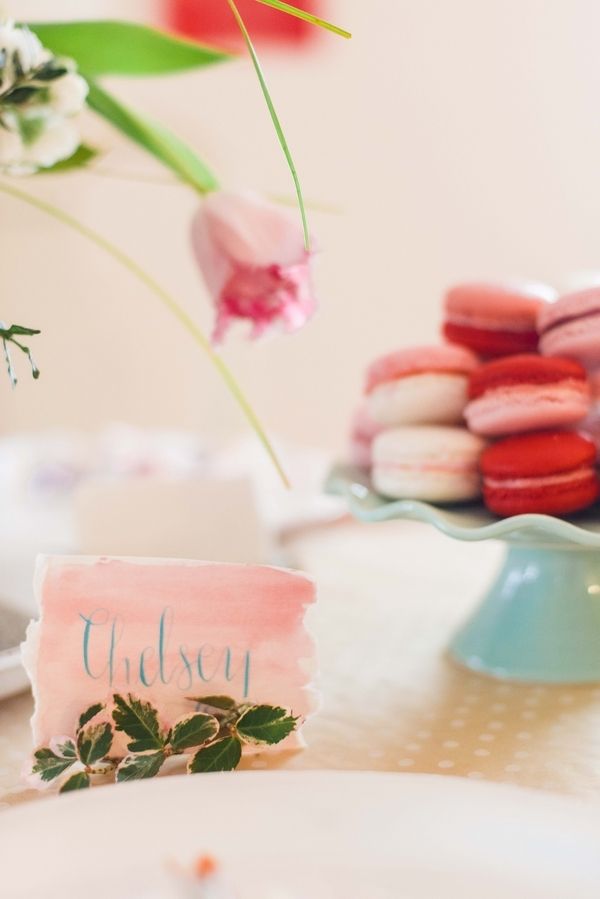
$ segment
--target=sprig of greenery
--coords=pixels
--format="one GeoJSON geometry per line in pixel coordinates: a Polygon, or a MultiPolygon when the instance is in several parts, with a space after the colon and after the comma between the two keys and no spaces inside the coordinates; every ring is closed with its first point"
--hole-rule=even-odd
{"type": "Polygon", "coordinates": [[[27,356],[30,364],[33,378],[36,379],[40,377],[40,372],[32,356],[30,349],[15,338],[22,336],[34,336],[42,333],[38,330],[13,324],[8,328],[0,321],[0,337],[3,347],[3,352],[8,373],[12,386],[15,387],[18,379],[13,365],[9,345],[10,344],[15,346],[27,356]]]}
{"type": "Polygon", "coordinates": [[[114,694],[110,717],[103,703],[94,704],[81,714],[74,737],[56,738],[50,745],[35,750],[31,773],[45,783],[60,783],[60,793],[89,788],[97,777],[111,776],[119,783],[157,776],[168,758],[188,754],[187,771],[192,774],[204,772],[232,771],[240,764],[244,745],[265,746],[278,744],[295,730],[299,720],[282,707],[238,702],[230,696],[189,697],[196,710],[178,719],[168,728],[162,727],[156,707],[132,695],[114,694]],[[126,756],[120,757],[111,753],[116,731],[126,734],[129,739],[126,756]]]}

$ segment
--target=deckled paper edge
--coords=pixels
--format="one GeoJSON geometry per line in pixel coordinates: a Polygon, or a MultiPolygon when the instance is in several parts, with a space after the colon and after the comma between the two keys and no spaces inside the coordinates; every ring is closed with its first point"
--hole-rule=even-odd
{"type": "Polygon", "coordinates": [[[35,601],[38,613],[37,619],[31,619],[26,630],[25,640],[20,645],[22,663],[29,678],[34,702],[34,707],[30,722],[34,746],[37,746],[37,721],[39,712],[38,671],[37,666],[39,654],[41,623],[43,615],[42,596],[42,586],[52,557],[44,555],[38,555],[36,559],[33,584],[35,601]]]}

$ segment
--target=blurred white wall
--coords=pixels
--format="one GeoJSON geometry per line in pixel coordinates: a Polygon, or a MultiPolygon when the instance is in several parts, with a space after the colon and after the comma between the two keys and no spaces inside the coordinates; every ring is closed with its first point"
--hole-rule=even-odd
{"type": "MultiPolygon", "coordinates": [[[[224,352],[269,428],[288,437],[334,447],[342,442],[349,411],[358,395],[364,364],[374,355],[404,342],[431,340],[437,329],[440,296],[446,283],[470,276],[525,275],[561,284],[571,270],[600,268],[600,5],[594,0],[369,0],[331,0],[329,17],[354,30],[352,43],[324,36],[311,58],[278,55],[264,60],[309,199],[340,208],[342,215],[311,215],[322,251],[318,266],[321,314],[300,334],[252,345],[236,334],[224,352]]],[[[44,375],[35,385],[24,372],[16,392],[0,377],[0,427],[3,431],[60,424],[94,427],[116,419],[142,424],[187,426],[225,437],[243,428],[240,416],[210,366],[152,295],[93,247],[33,210],[0,198],[2,318],[44,329],[35,344],[44,375]]],[[[164,120],[194,144],[227,183],[252,186],[274,194],[291,194],[290,180],[247,60],[205,72],[163,80],[113,82],[118,94],[164,120]]],[[[212,314],[188,248],[187,226],[197,201],[180,186],[125,181],[91,174],[23,182],[23,186],[55,201],[118,242],[173,291],[208,330],[212,314]]],[[[147,18],[155,3],[130,0],[13,0],[12,11],[21,18],[87,14],[147,18]]],[[[110,152],[102,167],[142,175],[161,174],[151,161],[90,120],[84,126],[110,152]]]]}

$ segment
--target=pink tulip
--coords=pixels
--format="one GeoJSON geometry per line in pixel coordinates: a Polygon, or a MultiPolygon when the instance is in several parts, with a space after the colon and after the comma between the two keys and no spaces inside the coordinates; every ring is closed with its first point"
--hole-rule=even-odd
{"type": "Polygon", "coordinates": [[[204,200],[192,223],[192,244],[199,265],[216,307],[216,320],[212,341],[219,343],[234,319],[246,319],[252,322],[251,337],[258,337],[272,326],[279,324],[289,332],[300,329],[315,310],[316,304],[311,277],[311,254],[305,250],[302,229],[295,219],[277,206],[249,193],[215,192],[204,200]]]}

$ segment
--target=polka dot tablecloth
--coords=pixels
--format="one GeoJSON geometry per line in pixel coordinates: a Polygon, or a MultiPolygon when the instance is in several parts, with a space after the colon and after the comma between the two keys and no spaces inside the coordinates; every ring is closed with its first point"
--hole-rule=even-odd
{"type": "MultiPolygon", "coordinates": [[[[451,634],[473,607],[499,562],[502,546],[494,543],[468,544],[451,541],[424,525],[400,522],[372,526],[346,522],[293,537],[286,546],[287,562],[311,573],[318,582],[319,601],[310,614],[310,626],[318,642],[323,707],[304,729],[308,747],[296,753],[266,753],[243,760],[243,768],[326,768],[422,772],[504,782],[586,796],[600,797],[600,685],[593,687],[552,687],[501,683],[472,674],[450,663],[444,652],[451,634]]],[[[28,725],[32,699],[26,694],[0,704],[0,808],[40,798],[20,784],[19,773],[31,749],[28,725]]]]}

